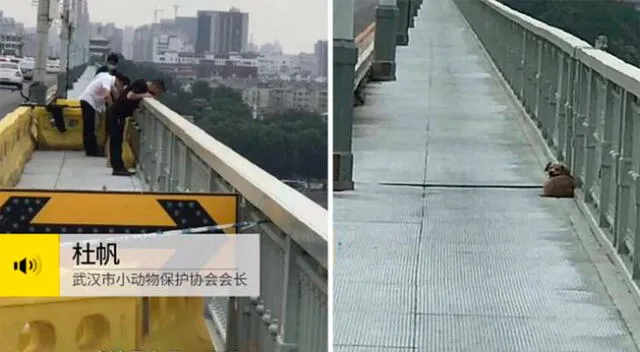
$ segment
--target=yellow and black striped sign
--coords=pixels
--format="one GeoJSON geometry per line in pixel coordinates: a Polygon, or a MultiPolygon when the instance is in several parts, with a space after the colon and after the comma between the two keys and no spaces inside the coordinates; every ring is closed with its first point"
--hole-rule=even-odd
{"type": "Polygon", "coordinates": [[[221,224],[233,224],[238,222],[237,207],[237,196],[233,194],[155,193],[67,191],[0,190],[0,233],[51,233],[55,234],[76,233],[144,233],[214,226],[221,224]]]}

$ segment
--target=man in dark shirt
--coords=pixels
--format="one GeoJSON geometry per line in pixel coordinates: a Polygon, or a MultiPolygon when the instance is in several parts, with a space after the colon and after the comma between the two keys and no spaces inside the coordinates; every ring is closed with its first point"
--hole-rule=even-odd
{"type": "Polygon", "coordinates": [[[128,86],[111,107],[109,111],[108,121],[109,147],[110,162],[115,176],[130,176],[134,173],[125,168],[122,158],[122,146],[124,135],[124,129],[126,118],[132,116],[143,98],[158,98],[165,90],[165,86],[162,80],[145,81],[141,79],[133,82],[128,86]]]}
{"type": "Polygon", "coordinates": [[[96,71],[96,75],[100,73],[107,72],[114,72],[119,62],[119,59],[117,54],[110,54],[107,59],[107,64],[102,66],[96,71]]]}

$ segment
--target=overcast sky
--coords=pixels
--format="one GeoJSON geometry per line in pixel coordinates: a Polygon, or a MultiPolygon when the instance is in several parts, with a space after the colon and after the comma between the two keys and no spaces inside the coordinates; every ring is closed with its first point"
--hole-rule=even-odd
{"type": "MultiPolygon", "coordinates": [[[[312,52],[314,43],[318,40],[327,38],[328,18],[328,0],[163,0],[88,0],[90,17],[92,22],[114,23],[120,27],[130,25],[135,27],[152,22],[154,17],[154,9],[162,9],[164,13],[158,14],[159,18],[173,18],[174,14],[173,4],[179,5],[178,16],[195,16],[197,10],[228,10],[233,6],[239,8],[243,12],[249,12],[249,33],[255,43],[262,44],[279,40],[285,52],[290,53],[297,53],[301,51],[312,52]]],[[[32,0],[0,0],[0,10],[4,11],[6,16],[13,17],[27,27],[35,26],[36,20],[36,7],[32,4],[32,0]]]]}

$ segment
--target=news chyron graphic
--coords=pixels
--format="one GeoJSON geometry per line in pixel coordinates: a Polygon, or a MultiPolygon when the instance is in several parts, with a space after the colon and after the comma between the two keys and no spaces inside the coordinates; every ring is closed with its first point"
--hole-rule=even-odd
{"type": "Polygon", "coordinates": [[[252,297],[259,296],[259,282],[260,262],[259,235],[245,234],[234,236],[215,234],[175,234],[127,235],[119,234],[27,235],[0,235],[0,274],[3,284],[0,288],[0,295],[6,297],[170,297],[252,297]]]}
{"type": "Polygon", "coordinates": [[[260,249],[259,236],[250,234],[234,235],[238,230],[246,230],[250,224],[237,222],[237,196],[228,194],[184,195],[147,193],[143,194],[106,192],[62,192],[10,191],[2,190],[0,194],[0,230],[5,233],[0,239],[0,296],[7,297],[217,297],[259,297],[260,249]]]}
{"type": "Polygon", "coordinates": [[[27,270],[36,274],[37,276],[41,271],[41,265],[38,263],[41,263],[39,256],[35,256],[35,257],[28,260],[25,258],[19,261],[14,262],[14,271],[20,271],[24,274],[27,274],[27,270]]]}

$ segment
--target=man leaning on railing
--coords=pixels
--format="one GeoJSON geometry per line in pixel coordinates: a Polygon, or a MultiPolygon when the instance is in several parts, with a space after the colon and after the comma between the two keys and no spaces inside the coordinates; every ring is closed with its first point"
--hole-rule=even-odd
{"type": "Polygon", "coordinates": [[[124,130],[126,118],[132,116],[143,98],[158,98],[165,90],[165,86],[163,81],[158,79],[148,82],[142,79],[133,82],[128,86],[109,110],[107,119],[109,139],[109,153],[110,163],[113,170],[112,175],[117,176],[132,176],[134,172],[127,170],[122,159],[122,145],[124,137],[124,130]]]}

